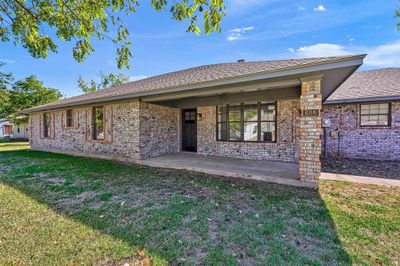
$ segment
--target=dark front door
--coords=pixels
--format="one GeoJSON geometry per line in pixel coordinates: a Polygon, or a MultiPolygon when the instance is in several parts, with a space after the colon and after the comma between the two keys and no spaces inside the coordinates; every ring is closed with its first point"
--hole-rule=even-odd
{"type": "Polygon", "coordinates": [[[196,109],[192,109],[188,110],[182,110],[182,123],[183,121],[182,128],[182,150],[185,151],[189,151],[196,152],[197,150],[197,113],[196,109]]]}

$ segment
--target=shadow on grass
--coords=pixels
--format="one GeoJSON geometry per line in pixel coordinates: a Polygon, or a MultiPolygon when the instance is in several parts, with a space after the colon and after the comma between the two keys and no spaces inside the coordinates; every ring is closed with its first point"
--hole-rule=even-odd
{"type": "MultiPolygon", "coordinates": [[[[297,188],[254,181],[224,178],[180,170],[157,169],[135,165],[124,165],[110,161],[92,159],[42,152],[26,151],[0,152],[0,179],[1,183],[11,186],[41,203],[45,204],[55,212],[98,231],[128,245],[130,250],[118,246],[108,251],[107,257],[116,259],[103,263],[120,265],[129,252],[134,255],[139,250],[145,249],[154,264],[190,264],[223,265],[262,265],[291,264],[326,265],[351,264],[349,256],[342,247],[335,230],[335,226],[325,205],[318,192],[311,189],[297,188]]],[[[64,261],[81,263],[82,250],[71,249],[64,261]]],[[[85,261],[99,261],[99,254],[86,255],[85,261]]],[[[43,250],[49,249],[47,242],[45,238],[41,241],[43,250]]],[[[91,243],[96,242],[98,238],[91,238],[91,243]]],[[[26,249],[27,254],[33,250],[26,249]]]]}

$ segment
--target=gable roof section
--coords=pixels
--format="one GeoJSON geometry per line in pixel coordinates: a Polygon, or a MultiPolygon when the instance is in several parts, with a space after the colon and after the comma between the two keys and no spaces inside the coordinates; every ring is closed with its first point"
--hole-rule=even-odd
{"type": "Polygon", "coordinates": [[[327,104],[344,103],[367,102],[390,100],[400,100],[400,68],[387,68],[385,69],[373,70],[355,73],[340,86],[324,103],[327,104]]]}
{"type": "Polygon", "coordinates": [[[80,105],[89,103],[103,102],[108,99],[125,99],[165,93],[174,90],[182,90],[186,87],[195,85],[204,87],[211,86],[213,82],[226,81],[232,80],[233,84],[235,79],[264,74],[273,73],[323,65],[327,64],[344,62],[348,60],[363,58],[366,55],[356,55],[354,56],[347,56],[327,57],[281,60],[267,61],[226,63],[200,66],[183,70],[160,75],[132,82],[102,90],[73,97],[60,100],[56,102],[23,110],[21,113],[29,113],[34,112],[80,105]]]}

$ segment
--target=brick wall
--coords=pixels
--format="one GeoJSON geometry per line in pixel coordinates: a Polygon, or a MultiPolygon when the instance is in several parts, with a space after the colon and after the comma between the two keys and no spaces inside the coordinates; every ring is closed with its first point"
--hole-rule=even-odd
{"type": "Polygon", "coordinates": [[[172,153],[180,151],[180,117],[181,113],[180,109],[145,103],[140,103],[140,154],[142,159],[158,156],[165,154],[172,153]]]}
{"type": "Polygon", "coordinates": [[[42,113],[30,114],[30,140],[32,149],[64,152],[85,155],[97,155],[114,158],[141,159],[173,152],[179,150],[179,109],[166,107],[143,103],[136,100],[131,102],[114,104],[104,105],[104,119],[105,135],[104,140],[93,140],[92,135],[92,107],[78,108],[74,108],[74,127],[66,128],[66,110],[62,110],[51,112],[50,138],[43,138],[42,122],[42,113]]]}
{"type": "Polygon", "coordinates": [[[320,77],[310,78],[302,79],[300,102],[300,112],[302,113],[300,117],[300,125],[299,144],[300,148],[299,155],[300,155],[299,166],[300,180],[308,182],[318,182],[321,170],[321,164],[320,160],[321,150],[322,121],[320,113],[322,109],[322,103],[321,82],[320,77]]]}
{"type": "Polygon", "coordinates": [[[297,162],[299,157],[298,137],[299,131],[299,115],[298,111],[299,105],[299,100],[286,100],[277,102],[277,139],[276,143],[260,143],[240,142],[216,141],[216,106],[200,107],[196,111],[202,114],[202,120],[197,123],[198,130],[197,133],[198,153],[202,154],[222,156],[235,158],[264,160],[279,160],[284,161],[297,162]]]}
{"type": "Polygon", "coordinates": [[[360,104],[325,105],[323,115],[324,119],[329,119],[331,123],[330,127],[326,129],[326,144],[322,145],[326,147],[327,156],[334,157],[356,158],[369,159],[396,160],[400,160],[400,102],[391,102],[391,127],[360,127],[360,104]]]}

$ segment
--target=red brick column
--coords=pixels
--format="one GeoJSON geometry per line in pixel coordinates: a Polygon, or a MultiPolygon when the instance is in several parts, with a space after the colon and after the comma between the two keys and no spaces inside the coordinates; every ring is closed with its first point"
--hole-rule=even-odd
{"type": "Polygon", "coordinates": [[[322,121],[321,116],[322,105],[321,82],[321,76],[315,76],[301,79],[302,83],[300,101],[300,135],[299,140],[300,150],[299,167],[300,179],[301,181],[318,183],[321,170],[321,164],[320,160],[321,150],[322,121]]]}

